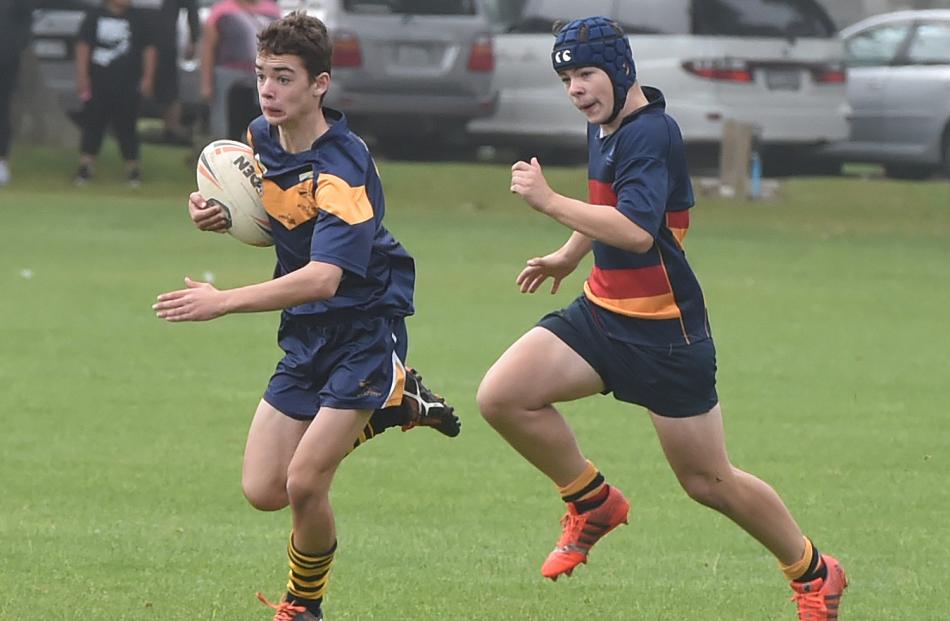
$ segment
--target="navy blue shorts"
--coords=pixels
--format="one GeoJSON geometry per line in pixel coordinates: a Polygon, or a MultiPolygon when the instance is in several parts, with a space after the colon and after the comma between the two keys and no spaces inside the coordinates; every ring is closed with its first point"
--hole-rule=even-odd
{"type": "Polygon", "coordinates": [[[716,364],[714,344],[712,338],[691,344],[656,347],[628,343],[608,337],[597,324],[586,299],[582,296],[564,309],[550,313],[537,324],[553,333],[588,362],[603,380],[606,394],[612,393],[617,400],[643,406],[659,416],[681,418],[699,415],[709,411],[719,402],[715,386],[716,364]]]}
{"type": "Polygon", "coordinates": [[[405,358],[407,350],[407,334],[403,318],[371,317],[328,323],[317,318],[296,317],[284,313],[282,317],[278,333],[278,342],[285,355],[279,362],[264,394],[264,400],[285,415],[301,420],[312,420],[321,407],[358,410],[374,410],[401,402],[405,358]]]}

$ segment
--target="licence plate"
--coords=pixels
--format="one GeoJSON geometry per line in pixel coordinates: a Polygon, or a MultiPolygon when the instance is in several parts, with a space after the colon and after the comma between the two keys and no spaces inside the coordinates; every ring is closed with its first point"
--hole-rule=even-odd
{"type": "Polygon", "coordinates": [[[772,90],[799,90],[801,83],[801,71],[796,69],[768,69],[765,74],[767,87],[772,90]]]}
{"type": "Polygon", "coordinates": [[[65,59],[68,55],[66,42],[62,40],[44,39],[37,39],[33,41],[32,46],[37,58],[44,59],[65,59]]]}
{"type": "Polygon", "coordinates": [[[410,67],[424,67],[434,64],[432,50],[424,45],[402,44],[397,46],[396,51],[396,63],[401,66],[410,67]]]}

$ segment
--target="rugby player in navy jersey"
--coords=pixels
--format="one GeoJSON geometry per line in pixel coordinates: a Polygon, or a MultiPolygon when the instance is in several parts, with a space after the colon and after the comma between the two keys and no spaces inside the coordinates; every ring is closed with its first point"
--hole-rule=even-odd
{"type": "Polygon", "coordinates": [[[589,165],[589,197],[587,202],[557,194],[548,186],[537,158],[513,164],[510,189],[536,210],[556,220],[573,232],[565,244],[553,253],[529,260],[516,281],[523,293],[533,293],[550,278],[553,292],[591,250],[595,261],[582,295],[568,307],[547,315],[503,354],[487,373],[478,391],[478,404],[485,418],[520,454],[554,482],[567,506],[562,535],[540,571],[553,580],[586,562],[590,548],[602,537],[628,519],[630,503],[581,452],[571,428],[552,404],[603,393],[647,409],[668,462],[689,497],[726,515],[766,547],[778,560],[791,585],[802,621],[837,620],[838,601],[847,583],[839,561],[821,553],[804,534],[770,485],[732,465],[727,455],[721,411],[715,385],[716,361],[703,295],[682,247],[694,203],[680,129],[666,113],[663,95],[657,89],[639,86],[629,41],[615,22],[599,16],[556,25],[552,61],[571,101],[588,119],[589,165]]]}
{"type": "MultiPolygon", "coordinates": [[[[259,34],[256,70],[262,116],[251,122],[247,136],[263,171],[263,202],[271,223],[277,257],[274,279],[225,291],[187,278],[185,289],[160,295],[154,307],[158,316],[169,321],[203,321],[238,312],[282,311],[278,340],[285,354],[273,374],[251,424],[245,451],[242,484],[245,496],[254,507],[268,512],[291,506],[293,526],[287,550],[290,569],[286,595],[276,605],[259,598],[276,610],[274,621],[311,621],[322,619],[322,603],[337,543],[329,490],[337,467],[354,446],[391,426],[430,426],[451,437],[459,433],[459,423],[451,408],[422,385],[419,376],[405,368],[407,337],[404,318],[413,313],[414,260],[382,224],[385,207],[381,184],[373,160],[361,138],[349,131],[344,114],[321,106],[330,84],[331,45],[325,25],[316,18],[294,13],[271,24],[259,34]]],[[[222,230],[227,224],[220,210],[194,192],[189,199],[189,215],[201,230],[222,230]]]]}

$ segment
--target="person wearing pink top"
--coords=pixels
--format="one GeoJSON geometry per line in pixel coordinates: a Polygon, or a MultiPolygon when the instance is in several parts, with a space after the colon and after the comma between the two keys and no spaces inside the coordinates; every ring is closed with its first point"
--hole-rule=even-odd
{"type": "Polygon", "coordinates": [[[241,139],[250,121],[261,113],[257,106],[254,66],[257,51],[257,36],[266,26],[280,17],[280,9],[273,0],[220,0],[212,8],[203,30],[201,57],[201,98],[209,108],[209,130],[215,138],[241,139]]]}

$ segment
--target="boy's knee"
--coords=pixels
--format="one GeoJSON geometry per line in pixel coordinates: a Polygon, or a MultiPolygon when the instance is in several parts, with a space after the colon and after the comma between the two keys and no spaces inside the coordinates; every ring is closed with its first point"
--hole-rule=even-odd
{"type": "Polygon", "coordinates": [[[680,477],[680,483],[684,490],[691,499],[707,507],[720,511],[727,506],[728,496],[727,482],[723,478],[710,474],[697,474],[680,477]]]}
{"type": "Polygon", "coordinates": [[[263,511],[276,511],[285,508],[289,503],[286,487],[286,485],[273,483],[267,484],[260,481],[256,481],[245,478],[242,482],[242,491],[249,504],[256,509],[263,511]]]}
{"type": "Polygon", "coordinates": [[[501,420],[512,410],[514,406],[513,399],[488,375],[482,381],[477,391],[476,398],[476,402],[480,412],[485,420],[490,423],[501,420]]]}
{"type": "Polygon", "coordinates": [[[328,466],[324,467],[313,463],[301,463],[295,460],[288,470],[286,486],[286,494],[291,505],[298,506],[307,505],[317,498],[328,495],[335,467],[328,466]]]}

